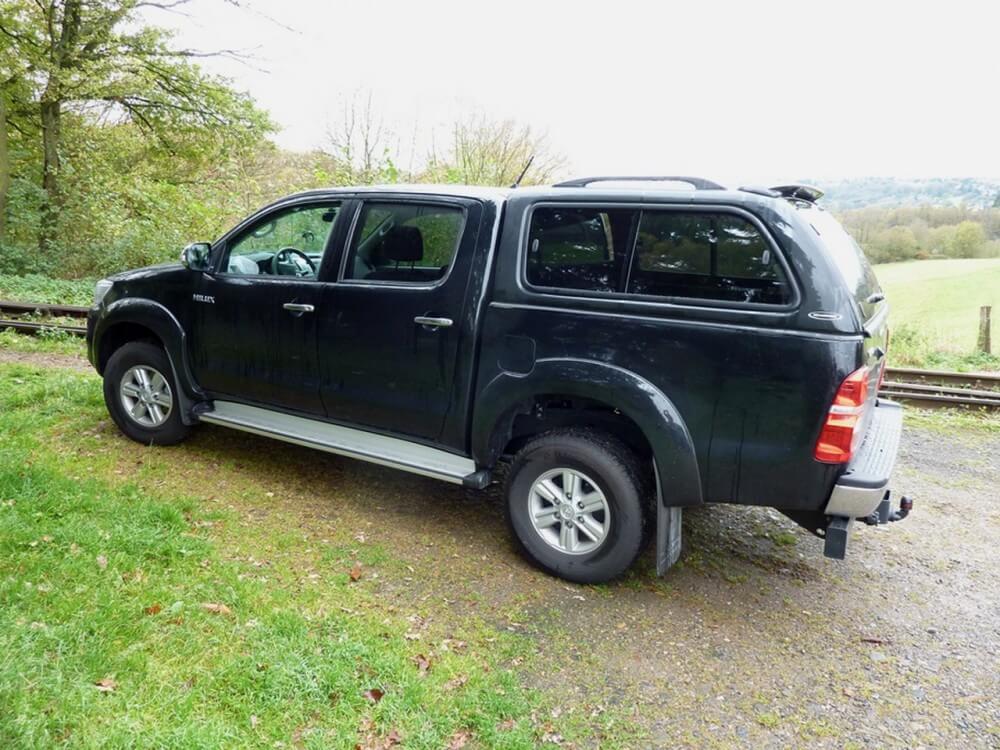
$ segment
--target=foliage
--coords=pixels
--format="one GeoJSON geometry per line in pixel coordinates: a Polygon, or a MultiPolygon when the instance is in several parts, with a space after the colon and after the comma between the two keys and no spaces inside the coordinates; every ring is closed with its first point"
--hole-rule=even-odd
{"type": "Polygon", "coordinates": [[[156,3],[120,0],[92,4],[76,0],[3,0],[0,4],[0,97],[9,104],[7,162],[0,164],[0,176],[10,174],[6,231],[0,244],[40,249],[26,269],[66,276],[101,273],[162,259],[169,245],[175,255],[181,238],[202,227],[213,212],[201,203],[206,175],[211,189],[213,166],[228,157],[245,159],[259,149],[272,126],[267,116],[226,80],[203,73],[195,61],[202,53],[172,47],[166,31],[137,23],[136,10],[156,3]]]}
{"type": "Polygon", "coordinates": [[[869,258],[877,264],[915,259],[1000,257],[1000,208],[972,208],[964,205],[950,206],[921,205],[913,207],[890,208],[874,206],[840,213],[837,218],[859,243],[869,258]]]}
{"type": "Polygon", "coordinates": [[[481,116],[454,124],[450,152],[442,159],[432,152],[423,176],[424,181],[462,184],[508,186],[513,184],[526,169],[521,185],[549,183],[553,176],[565,166],[565,159],[551,151],[544,136],[538,135],[527,125],[521,125],[511,120],[492,122],[481,116]]]}
{"type": "Polygon", "coordinates": [[[5,273],[0,267],[0,299],[54,304],[83,305],[89,306],[93,300],[95,279],[82,279],[70,280],[58,279],[38,274],[16,275],[5,273]]]}

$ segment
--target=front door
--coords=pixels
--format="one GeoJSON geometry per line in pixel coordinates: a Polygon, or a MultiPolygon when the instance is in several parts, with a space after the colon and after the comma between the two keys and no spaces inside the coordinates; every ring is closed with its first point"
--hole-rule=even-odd
{"type": "Polygon", "coordinates": [[[216,396],[322,415],[316,347],[317,311],[323,294],[319,280],[324,259],[334,255],[340,202],[301,202],[269,212],[224,242],[215,273],[203,274],[194,300],[198,311],[190,345],[198,384],[216,396]]]}
{"type": "Polygon", "coordinates": [[[436,199],[369,199],[361,204],[337,282],[325,286],[318,341],[323,401],[331,419],[437,441],[452,403],[460,340],[469,334],[469,323],[463,319],[471,263],[482,210],[477,201],[436,199]]]}

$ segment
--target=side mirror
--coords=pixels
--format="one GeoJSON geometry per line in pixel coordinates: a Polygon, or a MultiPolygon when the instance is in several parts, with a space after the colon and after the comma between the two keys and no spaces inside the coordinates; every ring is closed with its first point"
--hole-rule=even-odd
{"type": "Polygon", "coordinates": [[[184,248],[180,259],[182,264],[189,269],[199,271],[203,271],[208,270],[210,263],[211,244],[206,242],[195,242],[184,248]]]}

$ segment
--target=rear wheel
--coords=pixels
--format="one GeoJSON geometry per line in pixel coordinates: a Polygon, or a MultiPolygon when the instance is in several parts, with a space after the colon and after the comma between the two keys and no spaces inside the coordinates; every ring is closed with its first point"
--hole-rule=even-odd
{"type": "Polygon", "coordinates": [[[508,478],[506,495],[509,524],[524,553],[535,563],[552,574],[580,583],[603,582],[621,575],[633,562],[643,547],[643,486],[638,459],[625,445],[610,435],[584,430],[561,430],[547,433],[532,440],[515,457],[508,478]]]}
{"type": "Polygon", "coordinates": [[[111,356],[104,373],[104,397],[109,412],[119,429],[129,438],[145,444],[168,445],[179,442],[189,435],[190,428],[181,421],[177,387],[168,358],[162,348],[146,342],[131,342],[121,347],[111,356]]]}

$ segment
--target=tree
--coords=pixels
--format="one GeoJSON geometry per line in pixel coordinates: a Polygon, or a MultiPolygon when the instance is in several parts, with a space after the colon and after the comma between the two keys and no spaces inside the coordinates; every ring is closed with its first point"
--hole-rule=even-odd
{"type": "Polygon", "coordinates": [[[1000,208],[1000,193],[998,193],[995,198],[993,204],[993,208],[1000,208]]]}
{"type": "Polygon", "coordinates": [[[967,220],[961,222],[956,229],[952,244],[952,255],[959,258],[969,258],[979,256],[983,250],[986,242],[986,236],[982,225],[977,222],[967,220]]]}
{"type": "Polygon", "coordinates": [[[877,234],[870,249],[874,261],[881,262],[896,261],[910,259],[916,256],[918,248],[917,242],[913,232],[908,227],[900,226],[893,226],[877,234]]]}
{"type": "Polygon", "coordinates": [[[7,107],[3,91],[0,91],[0,243],[4,240],[6,233],[6,223],[7,203],[11,180],[11,172],[7,128],[7,107]]]}
{"type": "Polygon", "coordinates": [[[431,155],[427,172],[432,181],[485,185],[508,186],[514,183],[531,159],[531,164],[523,179],[523,184],[540,184],[548,182],[565,164],[565,159],[552,151],[545,136],[534,132],[530,126],[519,124],[512,120],[493,122],[482,115],[455,124],[452,133],[451,151],[443,162],[431,155]]]}
{"type": "Polygon", "coordinates": [[[400,175],[393,158],[393,136],[383,119],[373,108],[373,95],[369,91],[364,97],[363,102],[359,102],[360,93],[356,93],[344,104],[339,122],[328,128],[327,135],[330,149],[325,152],[335,161],[336,169],[333,178],[335,183],[360,185],[397,182],[400,175]]]}
{"type": "Polygon", "coordinates": [[[166,151],[199,149],[215,139],[255,139],[271,127],[266,115],[255,109],[249,97],[233,91],[224,80],[204,74],[193,61],[204,53],[170,48],[167,31],[137,24],[136,10],[141,7],[172,8],[185,0],[103,0],[99,2],[73,0],[0,0],[0,35],[17,60],[23,61],[29,90],[28,97],[40,129],[42,159],[41,184],[44,195],[38,235],[40,249],[48,252],[55,244],[59,230],[59,213],[63,203],[62,182],[64,119],[67,112],[108,122],[131,122],[166,151]]]}

